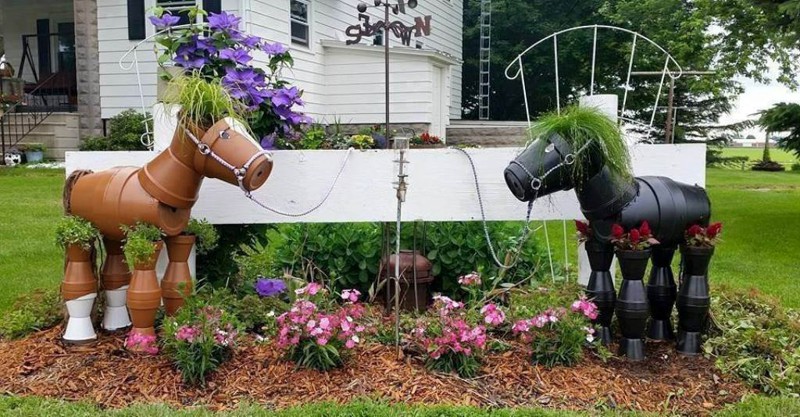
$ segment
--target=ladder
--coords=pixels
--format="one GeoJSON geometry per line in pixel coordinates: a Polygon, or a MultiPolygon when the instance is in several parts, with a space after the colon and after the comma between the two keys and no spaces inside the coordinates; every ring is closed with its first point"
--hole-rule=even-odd
{"type": "Polygon", "coordinates": [[[491,45],[491,0],[481,0],[480,27],[479,67],[479,120],[488,120],[490,115],[490,67],[491,45]]]}

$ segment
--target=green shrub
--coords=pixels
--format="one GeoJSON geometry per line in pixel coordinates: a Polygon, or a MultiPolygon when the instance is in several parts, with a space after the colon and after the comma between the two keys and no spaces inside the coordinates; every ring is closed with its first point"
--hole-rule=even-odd
{"type": "Polygon", "coordinates": [[[108,137],[96,136],[84,138],[80,145],[80,151],[128,151],[145,150],[149,149],[141,142],[142,135],[146,133],[145,123],[147,122],[151,133],[153,130],[150,113],[143,114],[131,109],[120,113],[110,119],[108,123],[109,131],[108,137]]]}
{"type": "Polygon", "coordinates": [[[214,371],[224,362],[231,358],[236,344],[239,330],[239,325],[234,315],[224,308],[228,305],[214,303],[214,298],[202,294],[190,296],[186,300],[186,304],[180,309],[172,320],[164,320],[162,336],[162,344],[166,354],[180,372],[185,383],[204,385],[207,376],[214,371]]]}
{"type": "Polygon", "coordinates": [[[266,336],[272,337],[276,328],[275,318],[289,309],[289,304],[285,301],[278,297],[261,297],[257,295],[251,294],[245,296],[238,301],[234,309],[234,313],[241,324],[244,330],[262,333],[266,336]]]}
{"type": "Polygon", "coordinates": [[[214,226],[204,219],[199,220],[191,217],[185,233],[195,235],[197,239],[196,244],[197,255],[204,255],[218,246],[219,236],[214,226]]]}
{"type": "Polygon", "coordinates": [[[62,218],[56,227],[56,242],[62,249],[72,244],[76,244],[82,246],[85,250],[90,250],[100,237],[99,231],[88,221],[79,217],[67,215],[62,218]]]}
{"type": "Polygon", "coordinates": [[[237,289],[241,286],[250,286],[258,274],[271,275],[268,271],[259,270],[253,275],[242,279],[239,273],[239,262],[243,256],[243,248],[249,248],[255,242],[262,242],[270,229],[274,229],[275,225],[216,225],[215,229],[219,237],[216,247],[204,255],[197,257],[198,282],[210,285],[215,288],[224,288],[237,289]]]}
{"type": "Polygon", "coordinates": [[[723,290],[713,300],[712,309],[715,327],[704,345],[705,353],[715,357],[717,367],[723,371],[732,373],[743,379],[745,383],[770,395],[800,395],[800,313],[782,309],[777,302],[766,298],[754,292],[723,290]]]}
{"type": "Polygon", "coordinates": [[[123,250],[126,262],[131,267],[135,267],[140,264],[148,262],[155,253],[156,249],[156,242],[162,238],[162,231],[155,226],[149,224],[138,222],[132,227],[123,226],[122,229],[126,236],[124,242],[123,250]]]}
{"type": "Polygon", "coordinates": [[[800,162],[794,162],[791,167],[791,171],[796,172],[800,171],[800,162]]]}
{"type": "Polygon", "coordinates": [[[6,339],[14,339],[23,337],[30,333],[52,327],[60,323],[63,319],[63,312],[59,288],[43,290],[37,290],[31,293],[22,295],[17,298],[10,312],[0,322],[0,337],[6,339]]]}

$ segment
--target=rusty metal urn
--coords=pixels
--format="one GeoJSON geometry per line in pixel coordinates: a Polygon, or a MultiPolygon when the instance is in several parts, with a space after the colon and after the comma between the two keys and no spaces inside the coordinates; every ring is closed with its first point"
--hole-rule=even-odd
{"type": "MultiPolygon", "coordinates": [[[[434,280],[432,273],[432,263],[418,251],[401,250],[399,255],[400,269],[400,300],[401,308],[405,311],[424,311],[427,307],[430,300],[429,286],[434,280]]],[[[395,289],[394,282],[390,277],[394,276],[395,266],[398,258],[397,254],[391,254],[388,259],[384,259],[381,264],[384,277],[389,278],[386,285],[387,303],[394,298],[395,289]]]]}
{"type": "Polygon", "coordinates": [[[165,273],[164,277],[161,282],[161,289],[165,311],[167,316],[173,316],[179,308],[183,306],[185,298],[191,294],[193,287],[192,279],[188,263],[188,259],[196,240],[196,236],[192,235],[180,235],[169,237],[165,239],[169,261],[165,273]]]}

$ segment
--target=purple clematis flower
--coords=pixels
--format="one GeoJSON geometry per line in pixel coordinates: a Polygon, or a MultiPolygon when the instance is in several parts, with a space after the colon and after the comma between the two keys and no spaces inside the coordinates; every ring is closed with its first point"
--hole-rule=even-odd
{"type": "Polygon", "coordinates": [[[222,59],[229,60],[239,65],[247,65],[253,58],[243,49],[229,49],[231,48],[220,51],[219,56],[222,59]]]}
{"type": "Polygon", "coordinates": [[[269,55],[280,55],[285,53],[289,50],[286,46],[280,43],[272,43],[274,44],[267,43],[262,44],[262,50],[269,55]]]}
{"type": "Polygon", "coordinates": [[[159,31],[166,29],[173,26],[180,21],[180,16],[173,16],[171,13],[167,12],[160,17],[156,16],[150,16],[149,19],[154,26],[159,31]]]}
{"type": "Polygon", "coordinates": [[[227,31],[232,30],[238,30],[241,18],[223,11],[220,14],[212,13],[208,16],[208,20],[209,28],[213,30],[227,31]]]}
{"type": "Polygon", "coordinates": [[[228,68],[225,75],[222,79],[222,83],[232,97],[242,101],[252,109],[256,107],[265,101],[266,95],[263,89],[265,86],[265,78],[263,74],[259,74],[252,68],[244,68],[240,69],[232,68],[228,68]]]}
{"type": "Polygon", "coordinates": [[[273,132],[273,133],[267,135],[262,138],[260,142],[261,147],[266,150],[272,150],[276,149],[275,144],[275,142],[277,138],[277,133],[273,132]]]}
{"type": "Polygon", "coordinates": [[[257,48],[260,44],[262,40],[260,37],[256,36],[245,36],[241,41],[242,45],[243,45],[248,48],[253,49],[257,48]]]}
{"type": "Polygon", "coordinates": [[[268,279],[261,277],[255,282],[255,289],[259,296],[264,297],[271,297],[276,296],[286,291],[287,287],[284,281],[279,279],[268,279]]]}
{"type": "Polygon", "coordinates": [[[271,92],[271,100],[274,106],[279,107],[290,107],[295,104],[302,105],[304,104],[300,98],[300,93],[297,87],[286,88],[280,88],[271,92]]]}
{"type": "Polygon", "coordinates": [[[188,44],[179,46],[176,51],[176,55],[173,61],[178,65],[185,68],[201,68],[210,61],[205,56],[199,55],[196,45],[188,44]]]}
{"type": "Polygon", "coordinates": [[[196,49],[199,51],[204,51],[209,54],[213,54],[217,52],[217,48],[214,44],[214,40],[210,38],[200,38],[196,35],[192,38],[196,45],[196,49]]]}

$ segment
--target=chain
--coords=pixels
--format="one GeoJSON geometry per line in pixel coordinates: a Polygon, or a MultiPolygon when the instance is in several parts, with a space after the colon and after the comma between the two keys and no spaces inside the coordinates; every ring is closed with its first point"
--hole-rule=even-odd
{"type": "MultiPolygon", "coordinates": [[[[317,210],[328,200],[336,186],[345,168],[351,154],[354,148],[349,148],[341,165],[331,185],[320,202],[311,208],[299,213],[291,213],[275,209],[256,199],[251,192],[246,189],[243,182],[250,165],[260,156],[264,155],[270,160],[272,160],[272,155],[269,151],[261,150],[252,155],[242,167],[238,168],[230,164],[217,154],[206,144],[201,141],[196,137],[187,129],[184,130],[187,135],[195,144],[200,153],[213,159],[221,165],[232,171],[237,180],[239,186],[246,197],[261,207],[276,214],[288,217],[301,217],[309,214],[317,210]]],[[[220,132],[221,136],[227,134],[227,130],[220,132]]]]}
{"type": "MultiPolygon", "coordinates": [[[[508,269],[513,267],[517,262],[520,256],[517,256],[511,264],[507,265],[500,261],[498,257],[493,244],[491,240],[482,197],[476,169],[474,162],[470,154],[461,148],[454,147],[449,148],[459,151],[466,156],[470,164],[472,172],[477,195],[477,198],[481,214],[482,224],[485,238],[492,257],[496,265],[502,269],[508,269]]],[[[524,244],[527,240],[530,234],[530,221],[533,205],[535,198],[528,202],[527,212],[525,222],[523,226],[522,234],[515,253],[519,254],[524,244]]]]}

